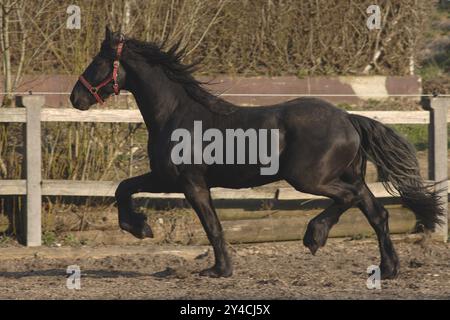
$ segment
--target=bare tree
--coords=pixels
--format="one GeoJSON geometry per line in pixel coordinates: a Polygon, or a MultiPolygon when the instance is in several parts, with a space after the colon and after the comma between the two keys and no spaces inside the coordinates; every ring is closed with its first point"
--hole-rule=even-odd
{"type": "Polygon", "coordinates": [[[3,99],[2,106],[9,106],[12,102],[12,97],[10,92],[12,91],[12,81],[11,60],[11,56],[10,33],[9,28],[10,24],[10,20],[12,13],[12,8],[14,3],[9,0],[0,0],[0,12],[1,26],[0,39],[2,54],[2,65],[4,77],[4,90],[6,93],[3,99]]]}
{"type": "MultiPolygon", "coordinates": [[[[26,13],[29,8],[26,0],[18,0],[14,1],[8,0],[0,0],[0,18],[2,27],[0,33],[0,47],[2,51],[2,68],[4,76],[4,90],[6,93],[3,100],[2,105],[7,106],[13,105],[13,98],[12,93],[19,85],[23,76],[23,72],[29,62],[33,60],[34,54],[40,50],[46,49],[42,41],[38,45],[34,46],[28,41],[30,32],[33,28],[32,24],[27,25],[25,20],[32,21],[36,16],[31,17],[26,13]]],[[[43,14],[43,11],[36,10],[35,15],[43,14]]],[[[46,0],[43,4],[52,0],[46,0]]]]}

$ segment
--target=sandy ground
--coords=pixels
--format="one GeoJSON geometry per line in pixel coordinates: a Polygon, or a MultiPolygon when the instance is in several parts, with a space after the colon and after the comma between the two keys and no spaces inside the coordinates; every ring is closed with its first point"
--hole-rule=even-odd
{"type": "Polygon", "coordinates": [[[436,243],[415,243],[414,239],[403,236],[396,236],[395,243],[402,265],[400,276],[396,280],[383,281],[381,290],[370,290],[366,288],[367,267],[378,263],[378,248],[375,240],[330,239],[327,245],[314,256],[299,242],[290,242],[237,245],[231,247],[235,268],[234,277],[223,279],[211,279],[198,276],[198,272],[212,263],[211,249],[204,246],[166,246],[158,245],[120,246],[41,248],[5,247],[0,249],[0,299],[177,299],[254,299],[258,298],[291,299],[450,299],[450,244],[436,243]],[[66,268],[70,265],[79,265],[81,270],[81,290],[69,290],[66,286],[66,268]]]}

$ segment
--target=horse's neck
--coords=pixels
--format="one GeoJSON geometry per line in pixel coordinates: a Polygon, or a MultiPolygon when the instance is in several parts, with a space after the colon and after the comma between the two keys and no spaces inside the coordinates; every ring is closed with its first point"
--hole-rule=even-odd
{"type": "Polygon", "coordinates": [[[146,65],[131,65],[132,77],[131,86],[127,89],[133,93],[137,103],[148,129],[153,134],[157,134],[172,117],[184,115],[186,112],[199,111],[198,114],[211,113],[219,115],[228,115],[239,109],[236,106],[217,97],[207,95],[204,100],[208,107],[202,106],[202,104],[189,96],[181,84],[174,82],[167,77],[161,68],[153,67],[146,65]]]}
{"type": "Polygon", "coordinates": [[[157,134],[176,112],[181,114],[183,111],[179,109],[184,107],[185,103],[180,103],[180,101],[187,98],[185,93],[179,86],[174,84],[164,75],[162,70],[150,68],[139,68],[135,75],[132,87],[129,89],[134,96],[147,127],[152,134],[157,134]]]}

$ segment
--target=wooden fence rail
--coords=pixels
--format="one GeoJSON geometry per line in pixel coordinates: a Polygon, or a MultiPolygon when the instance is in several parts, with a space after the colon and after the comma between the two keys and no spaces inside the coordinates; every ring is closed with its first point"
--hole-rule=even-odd
{"type": "MultiPolygon", "coordinates": [[[[118,181],[92,181],[54,180],[42,180],[41,187],[41,194],[44,196],[82,196],[105,197],[113,197],[119,183],[118,181]]],[[[295,200],[324,199],[324,197],[300,192],[290,187],[280,187],[278,188],[246,188],[240,189],[212,188],[212,195],[214,199],[234,199],[269,200],[295,200]]],[[[0,180],[0,195],[27,195],[27,180],[0,180]]],[[[184,199],[183,193],[148,193],[142,192],[134,195],[135,198],[174,199],[184,199]]],[[[374,195],[378,198],[389,198],[393,197],[383,186],[380,182],[367,184],[374,195]]],[[[447,183],[448,188],[450,183],[447,183]]]]}
{"type": "MultiPolygon", "coordinates": [[[[0,180],[0,195],[26,195],[25,242],[27,246],[41,246],[41,200],[43,195],[64,196],[113,196],[118,182],[108,181],[79,181],[57,180],[42,180],[41,173],[41,122],[98,122],[121,123],[137,123],[144,122],[138,110],[102,109],[96,109],[85,111],[79,111],[75,109],[63,109],[43,108],[46,99],[42,96],[29,95],[18,97],[17,105],[22,108],[0,108],[0,122],[12,122],[25,123],[25,139],[26,153],[25,158],[26,180],[0,180]]],[[[437,186],[441,196],[447,199],[449,187],[447,174],[448,146],[447,124],[450,120],[448,109],[450,105],[450,98],[433,98],[423,102],[425,111],[358,111],[352,112],[377,120],[386,124],[429,124],[429,178],[440,182],[437,186]]],[[[216,199],[266,199],[289,200],[315,199],[319,197],[298,192],[291,188],[280,188],[276,190],[252,189],[244,189],[236,190],[220,188],[214,188],[211,195],[216,199]]],[[[436,233],[446,241],[448,237],[448,210],[446,201],[444,224],[436,233]]],[[[376,197],[391,197],[379,182],[369,185],[376,197]]],[[[184,198],[182,194],[161,194],[137,194],[136,197],[165,198],[184,198]]]]}
{"type": "MultiPolygon", "coordinates": [[[[45,122],[91,122],[114,123],[141,123],[143,120],[139,110],[121,109],[95,109],[84,111],[80,111],[75,109],[63,108],[43,108],[40,114],[40,121],[45,122]]],[[[387,124],[430,124],[430,111],[350,111],[349,113],[359,114],[387,124]]],[[[22,108],[6,108],[1,110],[0,122],[17,122],[22,123],[26,122],[26,110],[22,108]]],[[[450,122],[450,114],[443,118],[450,122]]],[[[442,98],[438,100],[446,100],[442,98]]]]}

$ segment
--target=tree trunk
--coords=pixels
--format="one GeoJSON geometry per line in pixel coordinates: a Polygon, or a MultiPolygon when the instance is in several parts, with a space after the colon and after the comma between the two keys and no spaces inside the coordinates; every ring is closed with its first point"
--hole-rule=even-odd
{"type": "Polygon", "coordinates": [[[129,0],[125,0],[124,2],[122,19],[121,26],[121,32],[125,34],[129,33],[130,24],[131,8],[130,2],[129,0]]]}
{"type": "Polygon", "coordinates": [[[11,92],[12,90],[11,62],[10,46],[9,31],[9,18],[11,11],[10,2],[9,0],[5,0],[0,2],[1,20],[1,48],[3,52],[3,62],[4,84],[4,90],[6,93],[3,99],[2,106],[10,106],[13,101],[11,92]]]}

